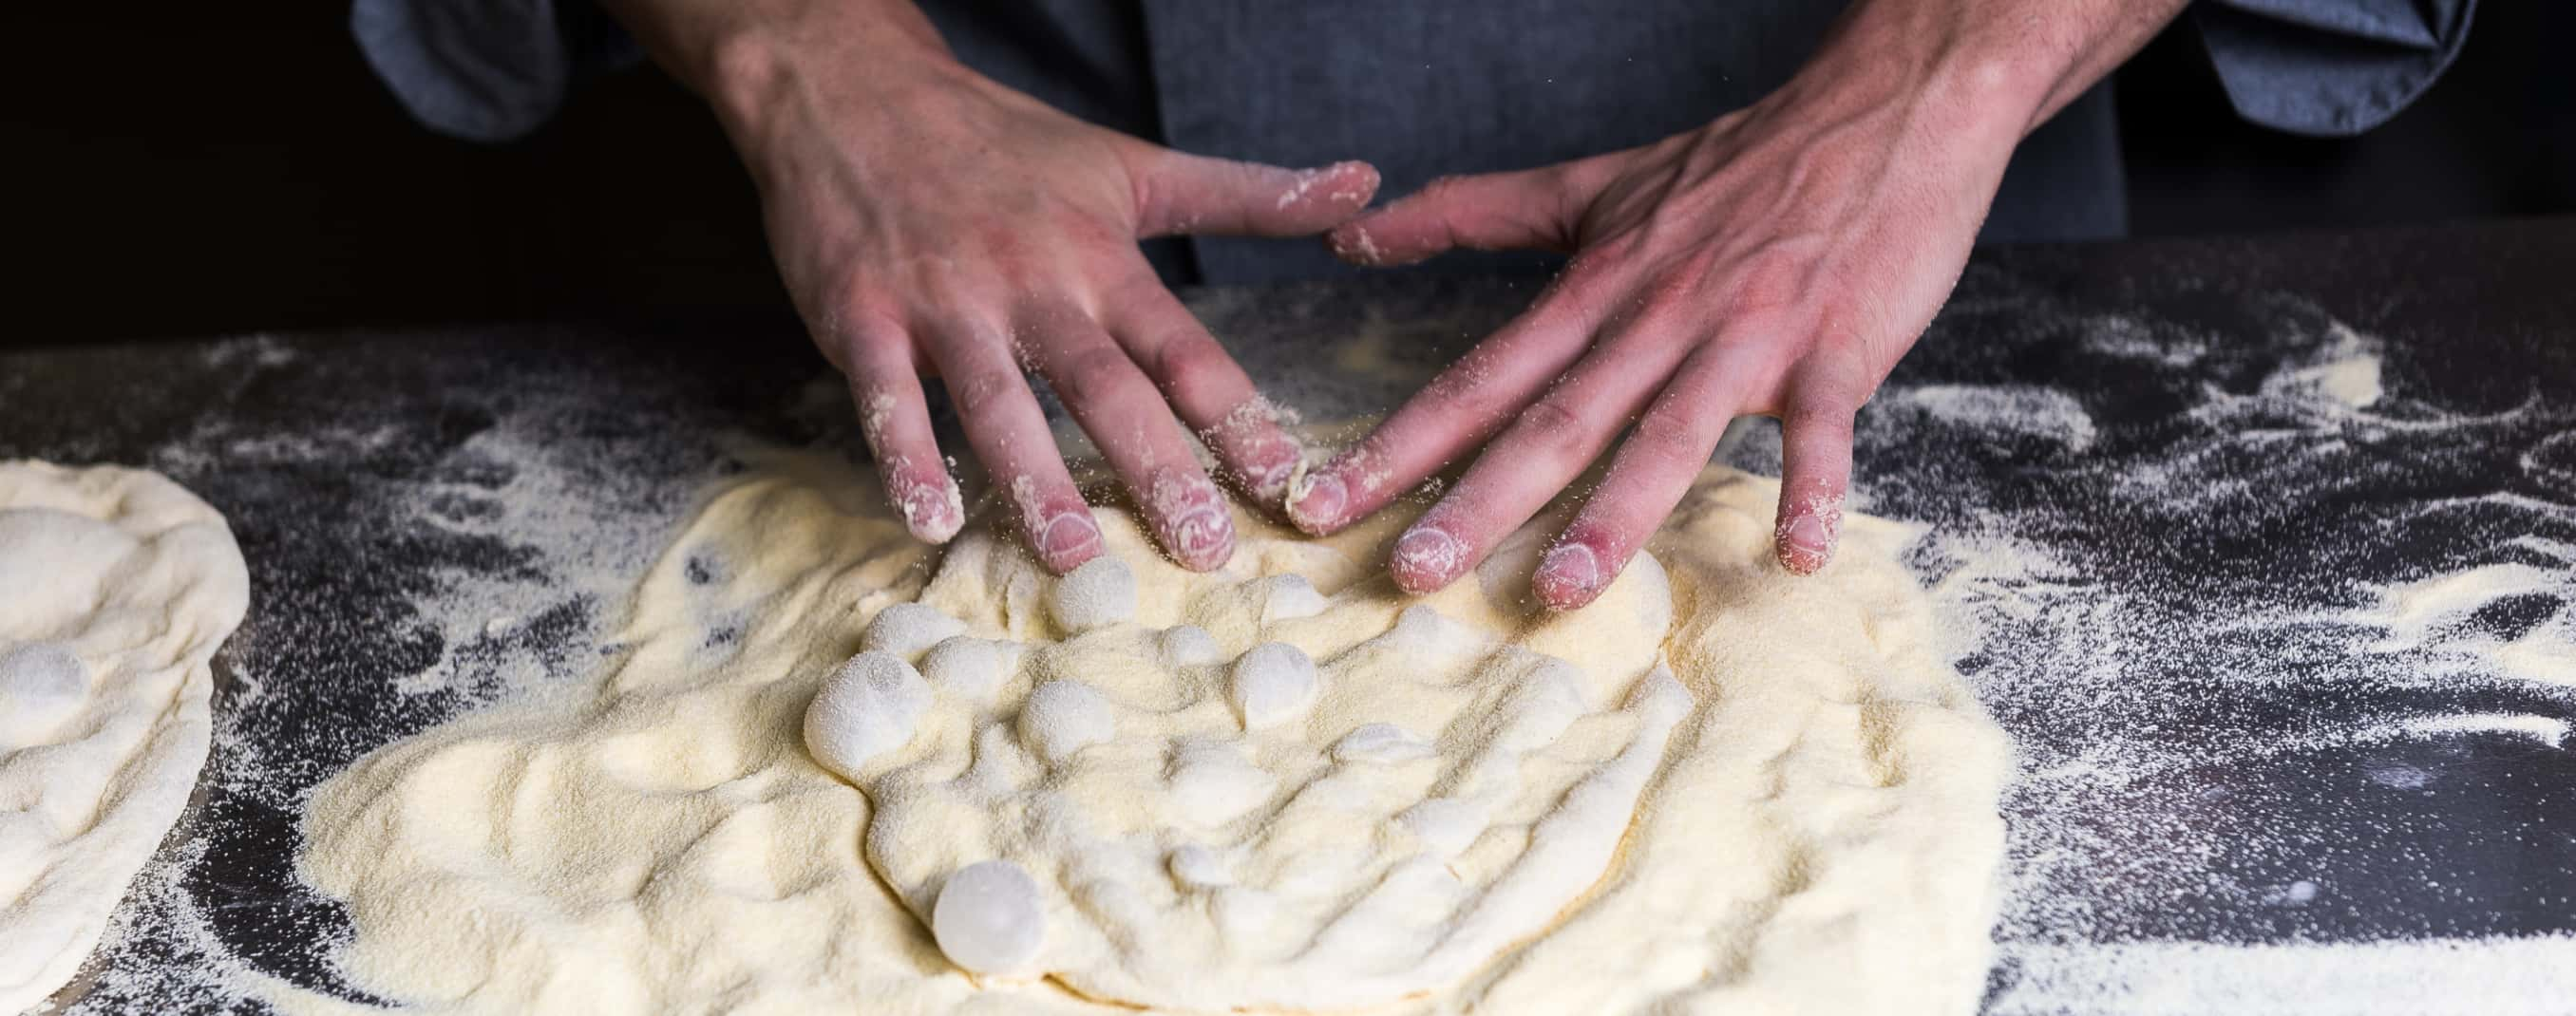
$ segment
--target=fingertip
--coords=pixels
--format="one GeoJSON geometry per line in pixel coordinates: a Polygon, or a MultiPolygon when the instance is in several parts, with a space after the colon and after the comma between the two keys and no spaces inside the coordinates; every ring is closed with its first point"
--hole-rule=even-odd
{"type": "Polygon", "coordinates": [[[1211,480],[1193,470],[1185,472],[1175,470],[1152,479],[1147,495],[1149,512],[1156,521],[1158,539],[1175,561],[1191,571],[1206,572],[1222,566],[1229,560],[1235,544],[1235,533],[1224,497],[1211,480]]]}
{"type": "Polygon", "coordinates": [[[1803,576],[1815,574],[1829,564],[1837,542],[1840,517],[1840,498],[1816,497],[1796,501],[1783,507],[1775,533],[1775,553],[1780,563],[1791,573],[1803,576]]]}
{"type": "Polygon", "coordinates": [[[964,519],[961,493],[953,478],[940,469],[933,478],[901,472],[890,479],[890,495],[903,516],[907,529],[915,538],[934,545],[949,542],[962,528],[964,519]]]}
{"type": "Polygon", "coordinates": [[[1030,533],[1030,547],[1044,567],[1056,574],[1064,574],[1100,555],[1104,545],[1103,535],[1086,507],[1061,511],[1049,516],[1030,533]]]}
{"type": "Polygon", "coordinates": [[[1346,263],[1366,267],[1382,267],[1392,263],[1386,251],[1381,247],[1363,219],[1343,224],[1327,234],[1327,246],[1335,256],[1346,263]]]}
{"type": "Polygon", "coordinates": [[[1418,595],[1436,591],[1455,580],[1466,564],[1467,555],[1465,546],[1443,528],[1418,524],[1398,540],[1389,561],[1389,571],[1397,586],[1405,592],[1418,595]]]}
{"type": "Polygon", "coordinates": [[[1373,164],[1360,160],[1346,160],[1327,167],[1322,171],[1336,182],[1326,193],[1324,198],[1333,204],[1354,210],[1366,207],[1374,197],[1382,182],[1381,174],[1373,164]]]}
{"type": "Polygon", "coordinates": [[[1609,579],[1602,574],[1600,556],[1586,543],[1569,540],[1551,549],[1542,559],[1532,579],[1533,591],[1544,606],[1555,611],[1571,611],[1587,605],[1597,597],[1609,579]]]}
{"type": "Polygon", "coordinates": [[[1290,522],[1301,531],[1314,536],[1328,535],[1338,528],[1348,502],[1347,488],[1340,479],[1327,472],[1317,471],[1296,477],[1290,481],[1285,508],[1290,522]]]}

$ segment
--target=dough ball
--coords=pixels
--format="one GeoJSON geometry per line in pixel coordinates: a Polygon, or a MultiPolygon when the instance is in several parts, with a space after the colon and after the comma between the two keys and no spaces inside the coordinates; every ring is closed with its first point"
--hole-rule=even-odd
{"type": "Polygon", "coordinates": [[[966,628],[963,622],[936,609],[917,603],[899,603],[883,609],[870,625],[862,640],[862,650],[888,653],[909,661],[936,644],[964,633],[966,628]]]}
{"type": "Polygon", "coordinates": [[[962,635],[943,640],[922,657],[920,669],[927,681],[940,692],[980,704],[989,704],[1017,667],[1022,647],[1015,643],[962,635]]]}
{"type": "Polygon", "coordinates": [[[1430,854],[1444,861],[1459,856],[1483,831],[1487,822],[1479,810],[1465,801],[1443,797],[1424,800],[1399,814],[1396,820],[1416,837],[1430,854]]]}
{"type": "Polygon", "coordinates": [[[1332,754],[1335,760],[1346,763],[1356,762],[1390,764],[1430,757],[1436,754],[1435,747],[1390,723],[1376,722],[1356,727],[1333,745],[1332,754]]]}
{"type": "Polygon", "coordinates": [[[1589,711],[1580,688],[1581,674],[1571,665],[1557,658],[1541,657],[1537,666],[1521,675],[1500,712],[1498,728],[1489,736],[1492,746],[1503,751],[1522,752],[1534,751],[1555,741],[1574,721],[1589,711]]]}
{"type": "Polygon", "coordinates": [[[1021,867],[1008,861],[986,860],[967,866],[948,877],[933,907],[932,928],[937,944],[950,961],[968,971],[983,975],[1007,975],[1025,971],[1044,945],[1045,919],[1037,884],[1021,867]]]}
{"type": "Polygon", "coordinates": [[[1216,662],[1221,656],[1221,650],[1213,635],[1205,629],[1194,625],[1182,625],[1165,630],[1160,637],[1160,649],[1168,665],[1174,667],[1198,666],[1216,662]]]}
{"type": "Polygon", "coordinates": [[[1290,619],[1309,617],[1323,613],[1327,607],[1326,600],[1305,577],[1293,574],[1282,574],[1263,579],[1265,586],[1262,610],[1262,623],[1267,624],[1290,619]]]}
{"type": "Polygon", "coordinates": [[[1277,787],[1277,778],[1246,759],[1235,746],[1217,741],[1193,740],[1182,743],[1168,766],[1168,790],[1184,821],[1204,827],[1223,826],[1266,802],[1277,787]]]}
{"type": "Polygon", "coordinates": [[[1069,633],[1078,633],[1133,619],[1137,610],[1137,585],[1133,572],[1124,562],[1113,557],[1102,556],[1085,563],[1060,579],[1049,594],[1048,608],[1057,625],[1069,633]]]}
{"type": "Polygon", "coordinates": [[[0,752],[38,742],[77,712],[89,692],[90,671],[83,661],[60,644],[37,642],[23,644],[0,652],[0,752]]]}
{"type": "Polygon", "coordinates": [[[1018,727],[1023,744],[1034,754],[1052,763],[1059,763],[1081,749],[1110,740],[1115,734],[1115,707],[1103,694],[1078,681],[1058,680],[1039,685],[1031,693],[1020,714],[1018,727]]]}
{"type": "Polygon", "coordinates": [[[1312,707],[1318,691],[1317,670],[1313,661],[1301,650],[1290,644],[1273,642],[1255,646],[1234,662],[1230,696],[1248,731],[1284,723],[1312,707]]]}
{"type": "Polygon", "coordinates": [[[1470,626],[1449,619],[1427,604],[1418,603],[1406,607],[1398,616],[1394,627],[1379,638],[1382,643],[1420,662],[1425,670],[1442,670],[1466,665],[1489,651],[1488,638],[1470,626]]]}
{"type": "Polygon", "coordinates": [[[882,651],[866,651],[853,657],[827,679],[806,713],[803,732],[809,749],[818,761],[847,780],[853,778],[868,762],[909,742],[920,719],[932,702],[933,691],[919,672],[901,658],[882,651]]]}

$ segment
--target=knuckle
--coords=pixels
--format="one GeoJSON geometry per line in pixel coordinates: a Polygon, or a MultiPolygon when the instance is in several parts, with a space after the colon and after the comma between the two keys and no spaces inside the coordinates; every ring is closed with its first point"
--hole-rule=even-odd
{"type": "Polygon", "coordinates": [[[1839,397],[1818,400],[1811,396],[1789,410],[1784,416],[1783,426],[1786,431],[1817,437],[1829,437],[1847,440],[1853,429],[1855,412],[1846,406],[1839,397]]]}
{"type": "Polygon", "coordinates": [[[994,407],[1015,389],[1025,384],[1017,373],[996,368],[978,371],[959,380],[950,387],[957,412],[964,417],[980,416],[994,407]]]}
{"type": "Polygon", "coordinates": [[[1056,384],[1058,391],[1069,403],[1096,404],[1119,397],[1133,378],[1133,365],[1123,352],[1114,348],[1101,347],[1086,350],[1074,356],[1050,380],[1056,384]]]}
{"type": "Polygon", "coordinates": [[[1633,428],[1628,443],[1635,452],[1646,457],[1654,464],[1677,467],[1689,465],[1706,454],[1699,449],[1701,426],[1696,417],[1706,409],[1698,406],[1667,404],[1645,414],[1633,428]]]}
{"type": "Polygon", "coordinates": [[[1232,358],[1217,341],[1206,335],[1185,332],[1168,338],[1156,351],[1154,361],[1155,373],[1168,385],[1181,385],[1223,371],[1232,358]]]}
{"type": "Polygon", "coordinates": [[[1588,445],[1592,426],[1581,412],[1569,405],[1565,396],[1553,393],[1526,406],[1514,428],[1520,442],[1531,450],[1554,456],[1562,456],[1574,453],[1588,445]]]}
{"type": "Polygon", "coordinates": [[[1777,243],[1764,245],[1738,260],[1734,267],[1728,308],[1732,316],[1757,316],[1790,317],[1809,298],[1811,291],[1812,260],[1803,254],[1777,243]]]}

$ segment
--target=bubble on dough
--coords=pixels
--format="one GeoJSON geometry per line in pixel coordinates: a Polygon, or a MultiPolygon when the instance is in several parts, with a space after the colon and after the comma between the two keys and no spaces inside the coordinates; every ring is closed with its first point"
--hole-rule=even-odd
{"type": "Polygon", "coordinates": [[[1344,763],[1359,762],[1390,764],[1431,757],[1437,754],[1436,748],[1428,742],[1414,736],[1392,723],[1372,722],[1353,729],[1337,742],[1332,749],[1334,759],[1344,763]]]}
{"type": "Polygon", "coordinates": [[[1375,641],[1420,659],[1426,668],[1444,668],[1462,663],[1487,650],[1487,637],[1475,629],[1449,619],[1427,604],[1414,604],[1405,608],[1398,616],[1395,626],[1375,641]]]}
{"type": "Polygon", "coordinates": [[[1212,634],[1205,629],[1194,625],[1180,625],[1164,631],[1159,638],[1161,651],[1168,665],[1175,667],[1194,666],[1213,663],[1221,658],[1222,651],[1212,634]]]}
{"type": "Polygon", "coordinates": [[[60,644],[33,641],[0,653],[0,752],[38,741],[72,716],[80,707],[89,689],[90,673],[86,663],[60,644]]]}
{"type": "Polygon", "coordinates": [[[1182,815],[1204,826],[1225,825],[1267,801],[1277,786],[1277,778],[1246,759],[1235,745],[1211,740],[1192,740],[1181,743],[1168,769],[1169,790],[1182,815]]]}
{"type": "Polygon", "coordinates": [[[1025,970],[1042,949],[1047,928],[1038,885],[1020,866],[1004,860],[985,860],[967,866],[947,878],[933,907],[932,928],[937,945],[952,963],[979,975],[1007,976],[1025,970]]]}
{"type": "Polygon", "coordinates": [[[907,743],[934,696],[931,687],[910,663],[888,652],[872,650],[855,655],[825,681],[806,713],[803,732],[809,749],[818,761],[844,778],[852,779],[868,762],[907,743]]]}
{"type": "Polygon", "coordinates": [[[1396,820],[1421,841],[1432,855],[1445,861],[1463,852],[1484,830],[1487,821],[1481,811],[1469,802],[1444,797],[1423,800],[1399,814],[1396,820]]]}
{"type": "Polygon", "coordinates": [[[1169,870],[1180,885],[1187,888],[1207,889],[1233,884],[1234,876],[1223,858],[1218,853],[1203,846],[1192,844],[1182,846],[1172,851],[1168,861],[1169,870]]]}
{"type": "Polygon", "coordinates": [[[1312,707],[1318,692],[1317,669],[1311,657],[1293,645],[1274,642],[1255,646],[1235,661],[1229,694],[1247,730],[1256,730],[1287,722],[1312,707]]]}
{"type": "Polygon", "coordinates": [[[1250,886],[1237,885],[1219,888],[1213,901],[1212,912],[1221,935],[1230,942],[1251,942],[1260,940],[1278,921],[1280,908],[1277,896],[1250,886]]]}
{"type": "Polygon", "coordinates": [[[989,704],[1018,666],[1021,648],[1017,643],[959,635],[940,641],[921,658],[920,670],[929,683],[942,693],[980,704],[989,704]]]}
{"type": "Polygon", "coordinates": [[[1115,707],[1104,695],[1080,681],[1058,680],[1041,684],[1032,691],[1020,714],[1018,727],[1023,744],[1034,754],[1052,763],[1059,763],[1083,748],[1107,742],[1116,734],[1115,707]]]}
{"type": "Polygon", "coordinates": [[[1493,749],[1525,753],[1553,742],[1587,710],[1580,688],[1580,675],[1570,663],[1552,657],[1537,657],[1537,666],[1525,674],[1506,700],[1499,727],[1490,740],[1493,749]]]}
{"type": "Polygon", "coordinates": [[[1327,607],[1327,601],[1304,576],[1284,573],[1261,580],[1265,585],[1261,621],[1265,624],[1291,619],[1310,617],[1323,613],[1327,607]]]}
{"type": "Polygon", "coordinates": [[[1049,596],[1048,608],[1057,625],[1068,632],[1078,633],[1133,619],[1137,609],[1137,584],[1133,572],[1124,562],[1113,557],[1103,556],[1084,563],[1058,581],[1049,596]]]}
{"type": "Polygon", "coordinates": [[[61,630],[97,604],[108,574],[142,543],[119,527],[75,512],[45,507],[0,508],[0,595],[8,595],[11,627],[21,633],[45,633],[61,630]]]}
{"type": "Polygon", "coordinates": [[[907,602],[888,606],[878,614],[864,635],[861,646],[863,650],[885,652],[909,661],[941,642],[964,633],[967,629],[963,622],[929,606],[907,602]]]}

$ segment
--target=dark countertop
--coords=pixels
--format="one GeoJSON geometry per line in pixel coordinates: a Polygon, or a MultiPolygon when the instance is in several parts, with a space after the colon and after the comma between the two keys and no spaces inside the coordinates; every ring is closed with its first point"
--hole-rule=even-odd
{"type": "MultiPolygon", "coordinates": [[[[2576,719],[2576,686],[2498,672],[2471,649],[2576,619],[2576,222],[2559,218],[2398,231],[1981,251],[1944,314],[1861,421],[1858,466],[1865,509],[1932,525],[1912,564],[1985,632],[1960,667],[2021,746],[2023,771],[2004,801],[2013,832],[1992,1005],[2005,1012],[2087,1008],[2064,987],[2070,950],[2138,943],[2322,944],[2576,934],[2576,769],[2549,724],[2576,719]],[[2386,584],[2512,561],[2557,579],[2490,601],[2408,646],[2356,618],[2386,584]],[[2384,397],[2357,408],[2280,387],[2300,369],[2375,354],[2384,397]],[[1975,555],[2008,544],[2018,571],[1975,555]]],[[[226,512],[252,569],[252,615],[220,659],[219,740],[196,808],[126,903],[81,1010],[259,1010],[233,990],[249,972],[339,991],[322,955],[346,921],[291,877],[299,795],[366,751],[511,690],[580,675],[622,588],[744,441],[856,448],[845,397],[786,319],[751,315],[640,325],[531,325],[244,338],[0,353],[0,456],[151,466],[226,512]]],[[[1319,418],[1388,407],[1406,383],[1527,302],[1531,281],[1392,278],[1357,284],[1196,293],[1192,303],[1264,383],[1319,418]]],[[[1776,465],[1776,435],[1754,427],[1726,453],[1752,469],[1776,465]]]]}

